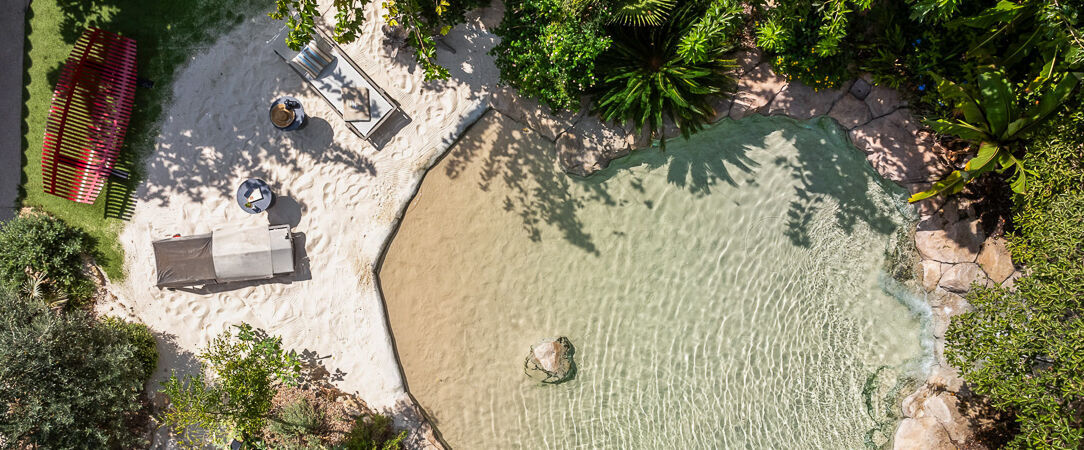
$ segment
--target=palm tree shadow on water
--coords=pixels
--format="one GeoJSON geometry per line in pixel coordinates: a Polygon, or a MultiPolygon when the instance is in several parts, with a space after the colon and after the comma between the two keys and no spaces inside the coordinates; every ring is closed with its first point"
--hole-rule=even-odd
{"type": "Polygon", "coordinates": [[[759,170],[785,170],[793,173],[795,194],[787,206],[785,234],[795,246],[811,246],[811,220],[824,208],[832,208],[836,224],[847,234],[853,233],[859,223],[865,223],[875,232],[886,235],[896,231],[897,223],[878,195],[870,195],[870,190],[879,186],[891,193],[892,187],[872,170],[861,153],[850,145],[842,131],[826,118],[803,122],[785,118],[754,117],[743,121],[718,124],[686,141],[680,138],[671,140],[665,153],[657,148],[635,150],[631,155],[613,162],[610,167],[586,178],[566,175],[557,165],[555,144],[498,112],[491,111],[462,137],[442,162],[444,174],[457,179],[473,164],[480,164],[482,174],[477,186],[483,191],[506,189],[503,209],[519,215],[530,240],[541,241],[543,225],[556,227],[567,241],[594,255],[599,253],[594,237],[587,231],[579,214],[586,204],[596,202],[619,207],[628,201],[611,196],[609,183],[613,177],[635,177],[629,183],[633,189],[645,192],[642,172],[624,170],[634,167],[659,168],[665,166],[667,182],[696,196],[721,195],[722,186],[737,188],[756,184],[759,170]],[[793,145],[797,150],[795,156],[768,160],[755,154],[770,145],[793,145]],[[488,143],[500,134],[506,136],[495,144],[488,143]]]}
{"type": "Polygon", "coordinates": [[[889,235],[897,230],[899,217],[891,214],[893,206],[884,202],[893,195],[903,195],[903,190],[877,174],[866,160],[865,155],[851,144],[841,128],[828,118],[822,117],[803,122],[784,119],[798,126],[780,127],[780,136],[798,149],[794,159],[778,158],[773,162],[778,168],[791,171],[797,183],[794,197],[787,206],[785,235],[797,246],[808,247],[812,246],[811,222],[823,208],[834,208],[835,225],[850,236],[860,222],[878,234],[889,235]],[[879,195],[877,189],[889,195],[879,195]],[[803,127],[813,131],[800,131],[803,127]]]}
{"type": "MultiPolygon", "coordinates": [[[[518,215],[529,238],[534,241],[542,240],[542,225],[555,226],[567,241],[589,253],[598,255],[599,251],[592,235],[586,231],[579,213],[589,202],[600,202],[609,206],[621,206],[628,201],[616,199],[609,191],[609,181],[616,176],[638,176],[623,169],[646,165],[652,168],[667,166],[667,178],[670,183],[698,195],[708,195],[721,183],[736,186],[740,184],[734,172],[753,173],[759,165],[745,154],[754,147],[746,146],[711,152],[711,157],[704,157],[702,152],[688,152],[676,147],[664,152],[655,148],[635,151],[633,155],[614,162],[610,167],[586,178],[568,175],[557,167],[556,148],[553,142],[498,112],[491,111],[462,136],[442,162],[444,174],[453,179],[460,177],[474,164],[480,165],[479,188],[484,191],[495,189],[507,191],[502,208],[518,215]],[[504,136],[496,144],[490,143],[498,136],[504,136]]],[[[632,188],[643,191],[642,180],[632,180],[632,188]]]]}

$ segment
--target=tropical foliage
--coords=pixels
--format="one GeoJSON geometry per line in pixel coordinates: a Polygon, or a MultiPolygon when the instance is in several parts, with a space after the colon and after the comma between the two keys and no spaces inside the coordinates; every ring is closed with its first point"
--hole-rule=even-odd
{"type": "MultiPolygon", "coordinates": [[[[405,30],[408,44],[413,48],[415,60],[424,71],[426,81],[447,79],[451,73],[436,62],[437,37],[447,34],[454,25],[462,21],[465,11],[487,3],[480,0],[468,0],[451,3],[446,0],[388,0],[381,3],[383,10],[382,18],[389,27],[401,27],[405,30]]],[[[276,0],[276,9],[268,15],[277,20],[285,20],[289,31],[285,39],[288,46],[296,51],[309,42],[316,32],[315,19],[320,16],[317,0],[276,0]]],[[[334,0],[335,24],[332,36],[338,43],[349,43],[357,40],[365,21],[364,9],[372,0],[334,0]]]]}
{"type": "Polygon", "coordinates": [[[1020,160],[1023,152],[1022,138],[1060,109],[1063,103],[1071,96],[1079,81],[1077,74],[1063,74],[1059,83],[1050,88],[1044,90],[1039,78],[1026,89],[1037,92],[1037,100],[1026,109],[1019,106],[1017,99],[1025,95],[1013,92],[1010,82],[1002,71],[988,68],[981,71],[972,89],[967,89],[953,82],[938,78],[938,88],[943,98],[953,102],[962,115],[964,119],[943,120],[929,120],[925,123],[938,133],[958,136],[979,146],[975,157],[968,161],[963,170],[956,170],[928,190],[911,196],[910,202],[922,200],[939,194],[954,194],[960,192],[966,183],[996,168],[1001,172],[1011,171],[1011,189],[1019,194],[1025,193],[1028,170],[1020,160]]]}
{"type": "Polygon", "coordinates": [[[757,45],[768,53],[777,72],[789,79],[795,79],[815,88],[833,87],[849,77],[847,65],[850,61],[849,48],[843,41],[847,37],[851,15],[868,10],[872,4],[872,0],[783,0],[770,7],[764,2],[757,2],[758,14],[763,18],[756,28],[757,45]]]}
{"type": "Polygon", "coordinates": [[[595,59],[610,46],[612,41],[603,26],[611,19],[606,5],[593,2],[568,2],[560,0],[513,0],[506,2],[504,21],[494,32],[503,39],[491,52],[499,69],[502,82],[516,88],[520,93],[538,99],[554,110],[578,110],[582,96],[597,82],[595,59]]]}
{"type": "Polygon", "coordinates": [[[1084,443],[1084,332],[1084,264],[1084,168],[1079,164],[1084,158],[1084,112],[1078,111],[1045,127],[1024,159],[1035,175],[1017,204],[1014,219],[1017,229],[1010,241],[1013,259],[1027,267],[1027,276],[1016,281],[1016,290],[976,288],[967,296],[975,311],[954,318],[947,333],[949,360],[977,392],[988,396],[995,406],[1015,412],[1021,430],[1010,446],[1014,448],[1080,448],[1084,443]]]}
{"type": "Polygon", "coordinates": [[[216,338],[199,358],[215,376],[213,380],[206,379],[202,373],[181,378],[174,374],[163,385],[161,391],[169,397],[170,403],[163,416],[163,421],[183,442],[193,445],[206,441],[220,443],[232,438],[247,438],[261,433],[271,412],[277,384],[293,385],[300,375],[301,366],[296,353],[282,349],[281,337],[271,337],[247,324],[236,326],[236,335],[227,330],[216,338]]]}
{"type": "Polygon", "coordinates": [[[148,351],[154,353],[153,340],[148,343],[123,330],[126,326],[110,326],[95,322],[81,310],[58,314],[39,302],[27,301],[12,294],[0,292],[0,319],[4,322],[0,337],[0,438],[3,446],[11,448],[130,448],[143,445],[130,431],[130,424],[142,406],[139,398],[149,374],[147,370],[148,351]]]}
{"type": "Polygon", "coordinates": [[[89,237],[80,230],[69,226],[61,220],[38,214],[31,214],[12,219],[0,225],[0,246],[3,250],[0,260],[0,287],[13,292],[24,292],[36,299],[57,307],[62,307],[69,299],[80,301],[89,298],[93,292],[93,285],[83,272],[83,256],[90,252],[93,247],[89,237]]]}
{"type": "Polygon", "coordinates": [[[665,119],[671,120],[685,137],[702,128],[715,115],[709,100],[713,96],[725,96],[734,85],[731,73],[734,63],[723,56],[731,48],[725,43],[735,27],[734,19],[738,16],[736,3],[719,0],[705,14],[693,5],[682,7],[665,26],[630,31],[617,40],[613,48],[600,61],[608,75],[598,86],[597,110],[603,119],[620,123],[631,122],[638,131],[646,129],[652,136],[661,138],[665,119]]]}

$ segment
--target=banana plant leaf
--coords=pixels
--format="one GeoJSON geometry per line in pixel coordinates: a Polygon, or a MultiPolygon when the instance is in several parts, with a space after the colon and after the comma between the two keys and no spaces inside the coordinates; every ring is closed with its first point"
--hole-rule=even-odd
{"type": "Polygon", "coordinates": [[[954,135],[966,140],[973,141],[981,141],[993,138],[983,130],[969,123],[957,121],[950,121],[939,119],[937,120],[926,120],[922,122],[928,126],[936,132],[940,134],[954,135]]]}
{"type": "Polygon", "coordinates": [[[978,83],[983,100],[982,105],[985,110],[986,120],[990,127],[990,134],[1003,141],[1011,117],[1015,117],[1015,98],[1008,80],[1003,72],[992,70],[985,70],[978,75],[978,83]]]}
{"type": "Polygon", "coordinates": [[[965,170],[976,176],[981,173],[988,171],[992,169],[999,153],[1003,151],[1001,147],[991,142],[982,142],[976,156],[967,162],[965,166],[965,170]]]}
{"type": "Polygon", "coordinates": [[[951,195],[960,192],[970,178],[967,173],[959,170],[955,170],[943,179],[933,184],[929,190],[923,191],[912,195],[908,200],[911,204],[937,195],[951,195]]]}
{"type": "Polygon", "coordinates": [[[936,74],[931,74],[937,85],[938,90],[945,99],[953,102],[955,107],[963,112],[965,117],[965,121],[974,124],[980,124],[987,125],[984,112],[975,98],[959,85],[936,74]]]}

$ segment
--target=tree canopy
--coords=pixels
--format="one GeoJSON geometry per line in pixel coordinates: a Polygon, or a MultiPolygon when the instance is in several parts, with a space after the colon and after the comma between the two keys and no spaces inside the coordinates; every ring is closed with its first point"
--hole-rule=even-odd
{"type": "Polygon", "coordinates": [[[53,449],[86,448],[121,448],[136,445],[137,437],[129,432],[129,422],[141,406],[139,398],[148,374],[140,358],[141,346],[132,342],[124,330],[95,322],[82,310],[58,314],[39,302],[26,301],[8,293],[0,292],[0,320],[3,324],[0,334],[0,434],[7,445],[15,443],[53,449]]]}

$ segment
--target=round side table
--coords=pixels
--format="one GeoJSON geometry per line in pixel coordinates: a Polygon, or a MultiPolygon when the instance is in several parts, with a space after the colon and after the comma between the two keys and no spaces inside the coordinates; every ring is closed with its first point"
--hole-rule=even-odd
{"type": "Polygon", "coordinates": [[[265,212],[270,206],[274,199],[274,195],[269,186],[262,180],[255,178],[251,178],[244,181],[237,189],[236,198],[238,205],[245,211],[250,214],[255,214],[265,212]]]}
{"type": "Polygon", "coordinates": [[[285,127],[281,127],[275,123],[273,119],[271,121],[274,127],[282,131],[293,131],[303,128],[307,123],[307,117],[303,107],[299,101],[295,98],[290,96],[282,96],[271,103],[269,110],[269,120],[273,117],[274,112],[277,105],[284,105],[287,110],[291,111],[294,115],[294,120],[285,127]]]}

